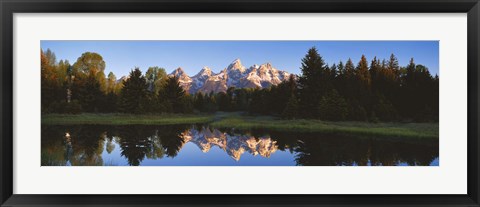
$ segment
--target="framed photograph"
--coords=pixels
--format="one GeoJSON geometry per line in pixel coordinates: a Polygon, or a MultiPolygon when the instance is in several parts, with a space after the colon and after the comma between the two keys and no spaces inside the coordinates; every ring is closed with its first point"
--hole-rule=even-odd
{"type": "Polygon", "coordinates": [[[324,206],[387,205],[416,206],[420,205],[479,206],[479,133],[478,128],[479,58],[479,0],[357,1],[315,1],[271,0],[248,1],[186,0],[176,1],[160,0],[134,1],[130,0],[68,1],[59,0],[19,1],[1,0],[1,113],[0,194],[1,206],[212,206],[324,206]]]}

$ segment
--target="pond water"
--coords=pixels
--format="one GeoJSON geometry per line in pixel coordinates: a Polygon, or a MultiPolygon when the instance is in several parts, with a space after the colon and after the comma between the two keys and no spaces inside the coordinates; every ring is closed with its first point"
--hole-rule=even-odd
{"type": "Polygon", "coordinates": [[[313,133],[292,133],[264,130],[242,131],[231,129],[217,129],[203,125],[146,126],[142,125],[114,126],[89,125],[63,126],[42,126],[41,151],[41,166],[217,166],[343,166],[439,166],[439,150],[438,139],[393,138],[313,133]]]}

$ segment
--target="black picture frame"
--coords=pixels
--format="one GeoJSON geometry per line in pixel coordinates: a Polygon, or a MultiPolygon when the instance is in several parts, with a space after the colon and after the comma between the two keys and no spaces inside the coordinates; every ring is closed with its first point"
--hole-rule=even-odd
{"type": "Polygon", "coordinates": [[[0,130],[1,137],[0,148],[0,200],[1,206],[117,206],[271,206],[275,205],[288,206],[352,206],[359,205],[368,206],[372,205],[427,206],[480,206],[479,181],[479,131],[478,126],[479,108],[479,67],[480,57],[479,50],[480,46],[479,35],[480,5],[478,0],[335,0],[243,0],[139,0],[87,0],[83,1],[51,0],[0,0],[1,20],[1,40],[0,61],[1,65],[0,82],[1,91],[0,98],[1,125],[0,130]],[[222,13],[226,12],[241,13],[256,13],[260,12],[271,13],[309,13],[313,12],[344,13],[467,13],[468,35],[468,177],[468,193],[464,195],[111,195],[25,195],[13,194],[13,152],[12,145],[14,136],[13,131],[13,111],[14,107],[13,98],[13,13],[115,13],[117,12],[153,13],[158,12],[172,13],[203,12],[222,13]]]}

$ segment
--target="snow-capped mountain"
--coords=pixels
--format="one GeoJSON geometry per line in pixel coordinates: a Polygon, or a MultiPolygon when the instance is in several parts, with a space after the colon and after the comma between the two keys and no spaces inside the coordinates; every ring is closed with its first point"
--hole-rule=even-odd
{"type": "Polygon", "coordinates": [[[243,75],[246,71],[246,69],[241,63],[240,59],[236,59],[228,66],[226,70],[228,76],[227,85],[232,86],[240,86],[239,83],[239,82],[243,75]]]}
{"type": "Polygon", "coordinates": [[[228,88],[227,83],[226,85],[227,75],[226,70],[224,70],[217,74],[213,74],[204,82],[203,86],[196,91],[190,91],[191,94],[198,92],[207,93],[209,93],[213,91],[215,93],[221,92],[225,92],[228,88]]]}
{"type": "Polygon", "coordinates": [[[287,79],[290,74],[285,71],[280,71],[273,67],[269,62],[261,65],[254,65],[248,68],[242,65],[240,59],[236,59],[223,70],[216,74],[208,67],[203,67],[199,73],[194,76],[190,77],[180,68],[177,69],[170,74],[170,76],[174,76],[179,78],[180,85],[191,94],[198,92],[206,93],[215,92],[215,93],[224,92],[230,87],[243,88],[263,88],[278,84],[287,79]]]}
{"type": "Polygon", "coordinates": [[[211,77],[213,73],[211,69],[210,68],[205,66],[202,69],[198,74],[192,77],[191,76],[192,84],[189,90],[190,93],[194,93],[203,87],[206,81],[211,77]]]}

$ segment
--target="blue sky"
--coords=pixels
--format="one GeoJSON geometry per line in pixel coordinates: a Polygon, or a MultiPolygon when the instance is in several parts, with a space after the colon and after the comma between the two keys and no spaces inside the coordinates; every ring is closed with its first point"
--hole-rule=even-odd
{"type": "Polygon", "coordinates": [[[227,67],[234,60],[239,58],[244,66],[249,67],[254,64],[261,64],[270,62],[275,68],[298,74],[300,73],[301,60],[305,55],[308,49],[315,46],[328,65],[341,61],[345,62],[350,57],[356,65],[363,53],[369,62],[375,56],[381,59],[388,59],[393,52],[397,57],[401,66],[406,66],[412,56],[416,63],[426,65],[432,74],[439,74],[439,41],[62,41],[41,41],[42,50],[50,49],[56,54],[57,60],[68,60],[72,65],[83,52],[95,52],[100,54],[106,63],[105,74],[113,71],[118,78],[129,73],[134,67],[138,67],[144,72],[151,66],[157,66],[165,68],[168,73],[181,66],[191,77],[199,72],[204,65],[210,67],[215,73],[227,67]]]}

